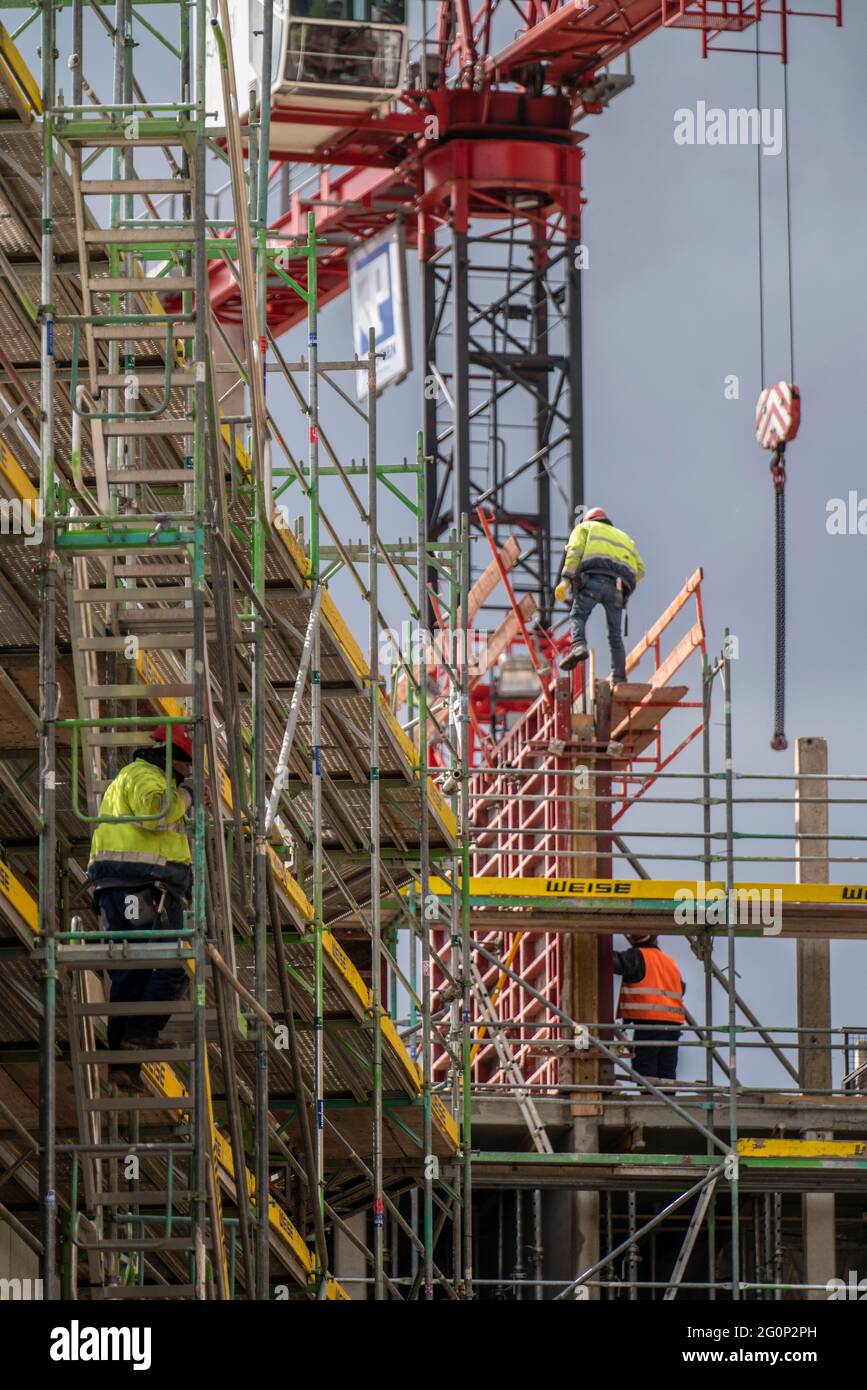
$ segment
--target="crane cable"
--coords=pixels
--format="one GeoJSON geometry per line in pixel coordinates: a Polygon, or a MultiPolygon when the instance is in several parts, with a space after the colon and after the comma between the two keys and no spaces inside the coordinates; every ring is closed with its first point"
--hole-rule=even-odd
{"type": "MultiPolygon", "coordinates": [[[[776,751],[785,750],[788,745],[785,733],[786,617],[786,573],[785,442],[780,442],[773,451],[770,462],[770,470],[774,488],[775,576],[774,663],[774,729],[770,745],[776,751]]],[[[789,383],[795,382],[794,362],[791,184],[790,169],[788,67],[783,65],[786,227],[787,263],[786,267],[789,352],[789,383]]],[[[765,390],[765,348],[763,182],[762,175],[763,147],[760,139],[757,148],[758,259],[759,294],[760,390],[765,390]]],[[[756,108],[761,120],[761,78],[760,43],[757,28],[756,49],[756,108]]]]}

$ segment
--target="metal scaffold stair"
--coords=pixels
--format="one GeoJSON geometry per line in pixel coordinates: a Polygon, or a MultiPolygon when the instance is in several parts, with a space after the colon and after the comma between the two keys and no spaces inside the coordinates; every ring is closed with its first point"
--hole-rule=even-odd
{"type": "MultiPolygon", "coordinates": [[[[164,945],[123,943],[123,950],[95,944],[58,946],[57,971],[65,986],[71,1064],[81,1140],[75,1150],[72,1225],[76,1261],[87,1261],[91,1298],[164,1297],[195,1297],[197,1269],[211,1241],[207,1235],[198,1243],[194,1227],[195,1151],[190,1132],[196,1094],[170,1099],[146,1092],[136,1096],[105,1082],[106,1066],[139,1064],[146,1070],[168,1064],[188,1068],[195,1087],[196,1049],[192,1042],[183,1048],[148,1047],[119,1051],[97,1047],[98,1018],[130,1015],[129,1006],[104,1002],[99,974],[122,963],[146,969],[191,960],[192,952],[180,943],[173,953],[164,945]],[[178,1274],[175,1282],[146,1283],[148,1261],[165,1259],[178,1274]],[[157,1123],[164,1133],[150,1132],[157,1123]]],[[[161,1006],[190,1025],[193,1007],[189,999],[161,1006]]],[[[154,1006],[138,1004],[137,1013],[154,1006]]]]}
{"type": "MultiPolygon", "coordinates": [[[[83,313],[74,319],[71,397],[77,440],[86,432],[94,475],[78,474],[80,501],[59,541],[70,562],[68,596],[78,717],[73,722],[73,808],[91,830],[99,821],[99,800],[129,748],[147,743],[163,701],[171,701],[192,735],[197,766],[203,768],[205,680],[205,383],[206,299],[194,289],[204,284],[204,220],[196,207],[188,143],[180,133],[173,162],[185,175],[176,179],[134,177],[134,154],[153,141],[124,134],[131,123],[82,122],[65,136],[70,158],[83,313]],[[168,192],[182,196],[186,219],[138,226],[134,206],[168,192]],[[171,289],[183,294],[183,312],[165,315],[144,264],[155,259],[172,270],[171,289]],[[91,146],[111,163],[111,178],[82,178],[91,146]],[[100,203],[108,198],[112,223],[105,231],[95,225],[100,203]],[[109,272],[95,274],[91,256],[103,253],[109,272]]],[[[66,1006],[79,1135],[73,1150],[73,1235],[76,1259],[88,1262],[92,1298],[230,1296],[219,1182],[213,1163],[213,1118],[205,1034],[204,816],[197,816],[191,837],[194,883],[182,930],[140,934],[82,930],[78,918],[57,936],[56,967],[66,1006]],[[184,968],[191,976],[188,997],[166,1004],[107,1002],[107,972],[184,968]],[[166,1014],[175,1041],[119,1051],[101,1045],[111,1017],[135,1018],[166,1014]],[[115,1085],[121,1063],[141,1067],[138,1089],[115,1085]],[[180,1095],[154,1084],[168,1066],[183,1082],[180,1095]]]]}

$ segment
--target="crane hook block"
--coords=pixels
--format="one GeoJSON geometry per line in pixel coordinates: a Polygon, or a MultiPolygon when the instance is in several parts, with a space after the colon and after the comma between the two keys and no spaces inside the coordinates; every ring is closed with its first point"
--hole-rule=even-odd
{"type": "Polygon", "coordinates": [[[761,447],[771,452],[770,468],[775,494],[775,659],[774,730],[770,747],[776,751],[784,751],[788,746],[784,730],[786,658],[786,558],[785,489],[786,479],[785,456],[787,445],[797,436],[801,415],[799,389],[793,384],[783,381],[762,391],[757,405],[756,418],[756,436],[761,447]]]}
{"type": "Polygon", "coordinates": [[[801,418],[800,391],[796,385],[785,382],[780,382],[762,391],[758,401],[756,415],[756,436],[761,447],[768,450],[776,450],[795,439],[799,429],[801,418]]]}

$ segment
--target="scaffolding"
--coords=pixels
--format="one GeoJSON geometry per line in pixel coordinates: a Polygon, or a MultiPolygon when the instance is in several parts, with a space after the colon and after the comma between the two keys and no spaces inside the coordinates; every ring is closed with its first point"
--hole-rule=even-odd
{"type": "MultiPolygon", "coordinates": [[[[454,1156],[460,1130],[431,1083],[429,1046],[406,1048],[385,1005],[403,989],[425,1019],[425,988],[417,994],[380,931],[380,893],[412,884],[418,934],[429,856],[456,853],[455,816],[392,713],[376,668],[382,626],[377,573],[385,566],[416,621],[426,606],[421,590],[434,567],[456,612],[466,545],[458,535],[427,552],[422,457],[377,459],[375,341],[365,362],[318,360],[315,228],[297,244],[274,244],[267,231],[267,117],[258,124],[258,162],[246,156],[230,120],[225,143],[233,201],[231,222],[217,225],[204,216],[205,117],[201,76],[208,23],[205,6],[179,6],[179,45],[122,7],[105,30],[116,71],[111,102],[101,103],[85,79],[83,6],[71,4],[75,80],[70,105],[55,92],[57,6],[43,11],[41,98],[42,185],[42,285],[31,331],[42,333],[41,401],[44,406],[39,494],[22,467],[6,469],[22,500],[44,499],[41,623],[40,893],[31,895],[35,866],[4,881],[4,905],[41,974],[41,1258],[48,1291],[105,1297],[270,1297],[276,1286],[314,1297],[346,1297],[334,1276],[329,1233],[342,1232],[369,1264],[376,1292],[404,1297],[384,1266],[385,1223],[410,1244],[427,1298],[436,1284],[454,1298],[459,1281],[433,1261],[434,1208],[454,1218],[461,1193],[436,1177],[436,1161],[454,1156]],[[159,724],[189,726],[195,748],[193,890],[182,928],[137,940],[94,919],[79,861],[105,789],[125,755],[159,724]],[[133,1010],[104,1001],[103,982],[119,959],[128,970],[187,963],[195,987],[169,1011],[183,1016],[180,1047],[141,1058],[147,1091],[140,1099],[114,1093],[104,1069],[119,1059],[103,1047],[105,1020],[133,1010]],[[262,289],[271,274],[293,287],[308,314],[308,356],[287,363],[267,330],[262,289]],[[239,283],[247,348],[238,354],[208,312],[207,263],[229,260],[239,283]],[[180,101],[146,100],[130,64],[142,31],[178,60],[180,101]],[[364,422],[365,458],[342,462],[321,422],[320,390],[364,422]],[[425,1206],[416,1224],[383,1184],[383,1158],[392,1151],[415,1158],[425,1206]],[[289,386],[309,445],[299,459],[270,412],[263,387],[269,369],[289,386]],[[368,661],[327,590],[339,569],[356,582],[370,613],[368,661]],[[417,531],[413,544],[386,545],[378,534],[377,490],[399,495],[417,531]],[[322,481],[338,478],[368,540],[350,545],[323,503],[322,481]],[[61,1134],[56,1085],[71,1071],[78,1135],[61,1134]],[[282,494],[301,501],[307,546],[283,522],[282,494]],[[337,377],[367,372],[367,408],[356,405],[337,377]],[[348,910],[364,915],[364,928],[338,943],[332,928],[348,910]],[[371,1205],[373,1240],[357,1237],[345,1218],[371,1205]],[[55,662],[69,641],[73,668],[64,686],[55,662]],[[99,227],[91,200],[109,200],[110,227],[99,227]]],[[[226,110],[237,112],[226,14],[209,23],[225,53],[226,110]]],[[[403,672],[427,726],[423,685],[405,662],[403,672]]]]}
{"type": "MultiPolygon", "coordinates": [[[[475,1279],[501,1296],[586,1297],[591,1289],[616,1296],[762,1298],[827,1297],[827,1281],[809,1277],[810,1251],[800,1278],[783,1272],[783,1221],[789,1225],[787,1264],[792,1258],[792,1194],[859,1192],[867,1153],[859,1118],[844,1109],[859,1075],[851,1029],[831,1027],[829,939],[862,934],[863,885],[828,884],[829,864],[864,864],[864,854],[833,854],[835,840],[859,848],[864,836],[829,831],[829,807],[862,805],[855,775],[829,777],[823,740],[799,739],[795,774],[740,774],[733,768],[731,639],[727,633],[719,656],[708,661],[702,642],[702,723],[678,747],[702,733],[702,764],[698,772],[663,771],[667,758],[651,771],[633,769],[629,748],[610,758],[605,719],[594,743],[580,714],[570,736],[542,695],[503,744],[503,764],[474,773],[481,812],[474,835],[475,873],[470,885],[471,941],[478,963],[479,1003],[474,1029],[474,1093],[492,1112],[475,1133],[506,1129],[493,1117],[507,1105],[512,1133],[526,1126],[523,1148],[504,1153],[502,1142],[473,1153],[476,1191],[516,1188],[513,1229],[518,1247],[511,1279],[504,1273],[502,1192],[496,1216],[499,1269],[475,1279]],[[616,931],[682,935],[703,966],[705,1022],[687,1012],[683,1038],[661,1045],[703,1053],[705,1075],[695,1082],[667,1083],[638,1073],[631,1064],[628,1034],[604,1007],[602,942],[616,931]],[[525,1271],[521,1253],[521,1192],[538,1197],[550,1189],[606,1192],[605,1248],[572,1279],[543,1280],[525,1271]],[[797,939],[798,1026],[763,1023],[737,986],[736,940],[760,936],[797,939]],[[613,833],[612,824],[658,780],[665,790],[648,802],[701,813],[698,826],[613,833]],[[567,1096],[573,1111],[626,1136],[627,1152],[564,1149],[551,1128],[564,1129],[556,1104],[567,1096]],[[665,1278],[638,1277],[639,1245],[687,1207],[687,1218],[665,1278]],[[735,808],[793,804],[798,822],[793,835],[738,826],[735,808]],[[596,958],[598,1013],[589,1018],[586,980],[570,980],[564,943],[590,947],[596,958]],[[796,864],[795,884],[741,882],[738,864],[796,864]],[[785,1084],[752,1086],[741,1077],[754,1048],[785,1072],[785,1084]],[[724,772],[712,768],[709,735],[714,684],[722,687],[724,772]],[[653,879],[642,860],[677,862],[681,878],[653,879]],[[637,1195],[675,1192],[672,1197],[637,1220],[637,1195]],[[793,781],[794,797],[766,795],[759,782],[793,781]],[[707,1261],[704,1277],[685,1278],[700,1241],[707,1261]],[[694,853],[657,844],[658,838],[696,841],[694,853]],[[596,810],[577,828],[574,813],[578,805],[596,810]],[[699,795],[678,795],[682,781],[698,783],[699,795]],[[791,837],[795,853],[765,853],[774,848],[791,837]],[[722,989],[722,1009],[715,1014],[715,984],[722,989]],[[665,1133],[678,1151],[659,1151],[665,1133]],[[651,841],[647,853],[633,847],[643,836],[651,841]],[[847,794],[829,799],[829,781],[847,794]],[[644,1131],[657,1130],[657,1143],[645,1142],[644,1131]],[[629,867],[620,878],[611,860],[629,867]]],[[[568,692],[567,709],[586,703],[584,686],[568,692]]],[[[640,749],[644,732],[640,723],[631,737],[640,749]]],[[[448,894],[448,883],[434,881],[434,892],[448,894]]],[[[653,647],[643,638],[632,655],[653,647]]]]}
{"type": "MultiPolygon", "coordinates": [[[[818,1244],[810,1197],[839,1193],[841,1242],[867,1166],[864,1026],[831,1027],[828,940],[867,935],[867,887],[827,883],[830,865],[863,865],[862,834],[831,835],[829,806],[863,807],[859,775],[829,776],[821,740],[799,740],[793,798],[750,793],[767,777],[734,769],[731,638],[709,658],[698,569],[629,653],[627,683],[611,689],[591,664],[566,678],[556,671],[562,637],[532,618],[548,606],[551,557],[536,534],[529,565],[502,509],[456,488],[451,516],[443,511],[444,435],[433,406],[408,458],[378,434],[378,349],[329,360],[318,349],[328,209],[296,215],[292,233],[270,227],[269,105],[240,122],[227,8],[178,0],[175,34],[157,33],[144,7],[119,0],[112,13],[74,0],[39,7],[0,48],[4,168],[2,395],[0,478],[6,500],[39,513],[41,544],[4,544],[0,556],[5,745],[0,751],[0,993],[9,1023],[0,1062],[15,1101],[0,1101],[2,1183],[40,1215],[39,1234],[0,1200],[0,1216],[40,1264],[47,1297],[400,1299],[826,1296],[828,1223],[818,1244]],[[191,895],[180,926],[113,932],[93,910],[84,869],[106,786],[157,725],[189,727],[194,747],[191,895]],[[666,1085],[638,1073],[612,995],[613,934],[637,929],[684,937],[703,967],[703,1018],[690,1011],[679,1048],[702,1059],[700,1081],[666,1085]],[[142,1050],[143,1094],[132,1098],[111,1085],[107,1023],[136,1011],[105,994],[119,962],[127,970],[182,969],[192,986],[170,1009],[175,1048],[142,1050]],[[798,940],[798,1026],[766,1023],[737,982],[737,941],[762,934],[798,940]],[[207,42],[221,54],[225,129],[208,128],[203,76],[207,42]],[[750,821],[755,807],[795,805],[794,850],[750,821]],[[306,352],[289,360],[269,315],[276,291],[284,319],[306,322],[306,352]],[[234,285],[240,336],[214,314],[209,289],[217,273],[234,285]],[[207,155],[228,175],[229,218],[206,210],[207,155]],[[34,82],[14,42],[40,19],[41,83],[34,82]],[[744,863],[795,867],[795,884],[740,882],[744,863]],[[366,655],[331,593],[342,585],[366,616],[366,655]],[[148,49],[164,54],[164,91],[151,101],[141,86],[148,49]],[[59,23],[69,21],[71,100],[58,90],[59,23]],[[742,1079],[753,1057],[769,1059],[786,1077],[776,1088],[742,1079]],[[555,1222],[581,1232],[584,1253],[550,1249],[555,1222]],[[384,493],[410,525],[409,540],[384,533],[384,493]],[[714,758],[710,713],[718,690],[723,710],[722,772],[714,758]],[[348,460],[334,443],[341,411],[361,444],[348,460]],[[510,697],[500,674],[510,660],[530,686],[510,697]],[[471,534],[491,547],[488,568],[470,567],[471,534]],[[277,387],[295,414],[291,430],[274,413],[277,387]],[[99,62],[112,76],[110,96],[89,84],[99,62]],[[701,748],[699,769],[675,770],[676,760],[701,748]],[[675,864],[678,878],[657,878],[648,865],[675,864]]],[[[547,452],[577,406],[577,361],[565,353],[533,419],[537,449],[547,452]]],[[[436,364],[435,305],[468,293],[428,245],[426,347],[436,364]]],[[[537,290],[552,268],[530,224],[530,268],[509,273],[537,290]]],[[[575,300],[576,206],[569,205],[564,286],[575,300]]],[[[469,341],[455,344],[452,387],[466,387],[469,341]]],[[[520,350],[541,351],[547,326],[538,314],[520,350]]],[[[497,433],[497,375],[485,405],[497,433]]],[[[491,487],[512,486],[498,459],[491,487]]],[[[495,349],[506,329],[486,315],[495,349]]],[[[272,11],[264,4],[266,71],[272,11]]]]}

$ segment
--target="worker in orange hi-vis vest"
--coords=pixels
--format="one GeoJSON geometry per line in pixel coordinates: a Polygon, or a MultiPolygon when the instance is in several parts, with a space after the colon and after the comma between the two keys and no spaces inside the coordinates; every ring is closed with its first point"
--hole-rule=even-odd
{"type": "Polygon", "coordinates": [[[683,1004],[685,986],[675,960],[659,947],[657,937],[651,934],[629,935],[630,949],[613,952],[613,970],[623,978],[616,1012],[619,1017],[633,1025],[634,1056],[632,1062],[633,1070],[654,1080],[674,1081],[677,1073],[678,1044],[685,1015],[683,1004]]]}

